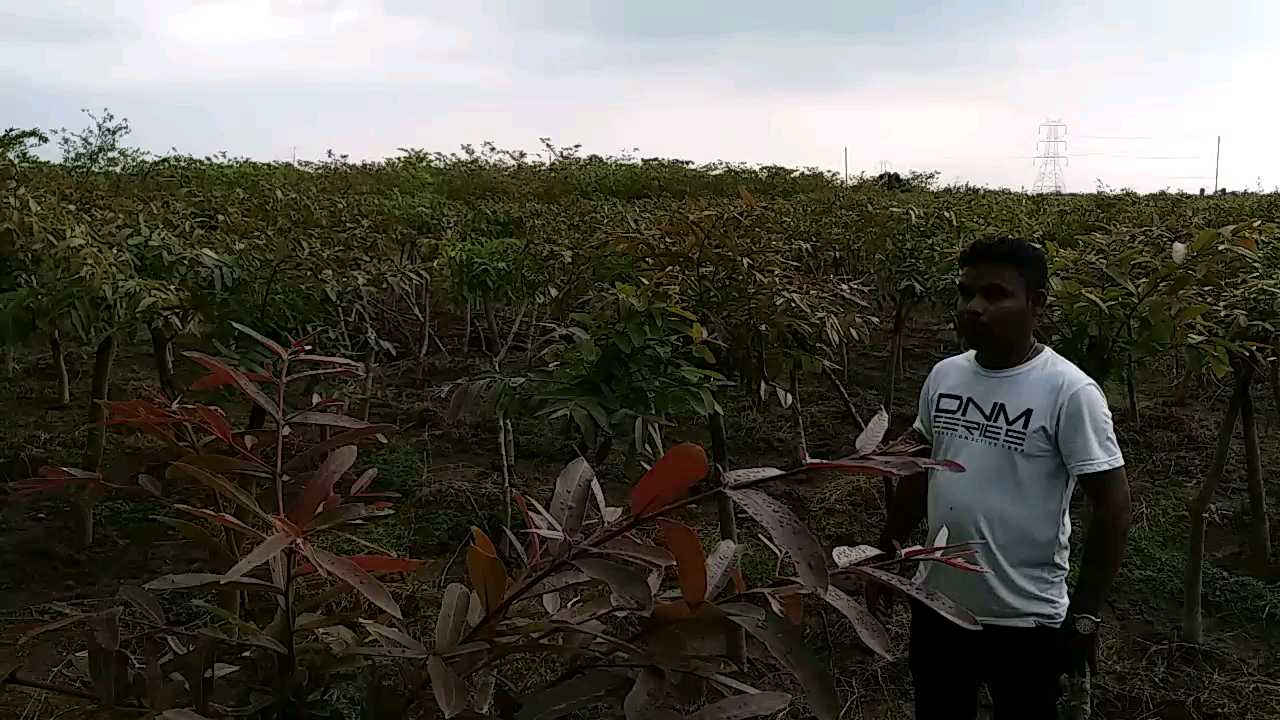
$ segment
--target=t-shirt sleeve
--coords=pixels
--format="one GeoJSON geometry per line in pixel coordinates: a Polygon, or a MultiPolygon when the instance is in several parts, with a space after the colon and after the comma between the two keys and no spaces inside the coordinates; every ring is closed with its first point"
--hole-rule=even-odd
{"type": "Polygon", "coordinates": [[[1097,384],[1090,382],[1073,391],[1066,399],[1060,411],[1057,436],[1058,445],[1066,467],[1073,476],[1099,472],[1123,466],[1124,460],[1115,434],[1112,417],[1105,395],[1097,384]]]}
{"type": "Polygon", "coordinates": [[[918,401],[918,413],[912,428],[929,442],[933,442],[931,414],[931,390],[934,374],[932,371],[927,378],[921,389],[918,401]]]}

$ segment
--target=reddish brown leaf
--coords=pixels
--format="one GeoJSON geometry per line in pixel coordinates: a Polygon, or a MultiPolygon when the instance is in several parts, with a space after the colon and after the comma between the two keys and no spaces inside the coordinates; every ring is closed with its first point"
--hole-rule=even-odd
{"type": "Polygon", "coordinates": [[[43,466],[38,471],[38,477],[17,481],[12,484],[16,495],[21,496],[27,496],[40,493],[60,490],[70,487],[100,483],[102,478],[99,474],[74,468],[43,466]]]}
{"type": "Polygon", "coordinates": [[[118,590],[118,595],[129,602],[156,624],[162,626],[166,624],[165,614],[159,601],[153,595],[139,587],[128,585],[122,585],[118,590]]]}
{"type": "Polygon", "coordinates": [[[276,342],[266,337],[252,329],[240,323],[232,321],[230,324],[236,329],[252,338],[282,359],[288,357],[288,351],[276,342]]]}
{"type": "Polygon", "coordinates": [[[370,427],[370,423],[347,415],[326,412],[302,411],[291,416],[286,420],[290,424],[302,424],[342,428],[347,429],[361,429],[370,427]]]}
{"type": "Polygon", "coordinates": [[[624,713],[627,720],[651,720],[659,704],[665,696],[667,683],[666,674],[661,668],[650,666],[642,669],[633,686],[624,699],[624,713]]]}
{"type": "Polygon", "coordinates": [[[695,532],[686,525],[665,518],[657,520],[664,546],[671,550],[676,560],[678,579],[683,598],[691,607],[695,607],[705,601],[707,596],[707,568],[700,540],[695,532]]]}
{"type": "Polygon", "coordinates": [[[300,453],[289,461],[285,468],[289,471],[294,472],[307,469],[313,466],[333,450],[348,445],[356,445],[362,441],[382,435],[389,435],[397,430],[397,426],[386,424],[381,424],[348,431],[335,436],[328,440],[317,444],[300,453]]]}
{"type": "Polygon", "coordinates": [[[432,655],[428,662],[428,673],[430,677],[433,694],[442,713],[446,719],[455,717],[466,709],[469,697],[466,685],[444,662],[438,655],[432,655]]]}
{"type": "Polygon", "coordinates": [[[605,582],[610,588],[619,607],[647,611],[653,607],[653,595],[646,578],[628,566],[596,558],[585,558],[572,561],[574,566],[594,579],[605,582]]]}
{"type": "Polygon", "coordinates": [[[657,567],[669,567],[675,564],[675,559],[672,554],[660,547],[646,544],[623,538],[617,538],[596,549],[598,552],[640,562],[657,567]]]}
{"type": "Polygon", "coordinates": [[[228,445],[234,445],[233,429],[221,408],[200,405],[196,405],[193,410],[196,415],[198,422],[210,432],[228,445]]]}
{"type": "Polygon", "coordinates": [[[400,609],[388,590],[359,565],[349,558],[333,554],[306,543],[304,552],[319,569],[331,574],[350,585],[358,592],[375,605],[398,619],[403,619],[400,609]]]}
{"type": "Polygon", "coordinates": [[[473,528],[473,544],[468,548],[467,559],[468,572],[471,583],[479,598],[484,613],[491,613],[501,602],[506,592],[507,578],[504,566],[497,556],[496,548],[487,536],[479,528],[473,528]]]}
{"type": "Polygon", "coordinates": [[[230,378],[232,383],[253,402],[263,408],[278,423],[281,419],[281,412],[279,407],[263,392],[259,386],[239,370],[232,367],[220,360],[204,354],[192,351],[185,351],[184,355],[214,372],[221,373],[230,378]]]}
{"type": "Polygon", "coordinates": [[[177,476],[184,476],[197,480],[221,495],[234,501],[257,516],[265,522],[270,523],[272,518],[264,512],[255,500],[237,485],[219,474],[180,461],[172,464],[166,471],[166,479],[175,480],[177,476]]]}
{"type": "Polygon", "coordinates": [[[788,707],[792,697],[786,693],[771,691],[734,695],[704,707],[687,720],[741,720],[772,715],[788,707]]]}
{"type": "Polygon", "coordinates": [[[334,356],[325,356],[309,354],[303,354],[294,358],[292,362],[310,362],[343,366],[358,369],[363,367],[363,364],[346,358],[334,356]]]}
{"type": "Polygon", "coordinates": [[[830,586],[824,596],[826,601],[849,619],[859,637],[867,646],[887,660],[893,661],[895,657],[890,648],[890,641],[887,631],[868,609],[835,586],[830,586]]]}
{"type": "Polygon", "coordinates": [[[786,551],[794,562],[801,582],[815,591],[824,592],[829,584],[829,580],[825,557],[820,545],[810,532],[789,508],[770,496],[756,489],[727,490],[731,498],[767,530],[774,543],[786,551]]]}
{"type": "MultiPolygon", "coordinates": [[[[220,371],[215,370],[198,378],[188,386],[190,390],[195,391],[213,390],[236,384],[234,378],[220,371]]],[[[264,373],[250,372],[243,372],[244,377],[254,382],[265,383],[273,382],[274,378],[264,373]]]]}
{"type": "Polygon", "coordinates": [[[260,543],[229,570],[224,575],[223,583],[236,580],[282,551],[293,541],[294,537],[288,533],[282,532],[277,532],[260,543]]]}
{"type": "Polygon", "coordinates": [[[269,478],[272,474],[272,470],[264,464],[241,458],[224,455],[209,454],[185,455],[181,461],[186,464],[202,468],[211,472],[229,475],[244,475],[263,478],[269,478]]]}
{"type": "Polygon", "coordinates": [[[446,587],[437,619],[435,638],[435,648],[437,652],[443,653],[455,648],[463,635],[470,602],[470,591],[461,583],[452,583],[446,587]]]}
{"type": "Polygon", "coordinates": [[[706,454],[701,446],[691,443],[682,443],[668,450],[638,482],[631,495],[631,510],[634,515],[640,515],[663,506],[681,497],[698,481],[706,477],[708,470],[706,454]]]}
{"type": "Polygon", "coordinates": [[[964,467],[958,463],[948,460],[933,460],[928,458],[892,455],[875,455],[846,460],[830,461],[811,458],[805,467],[810,470],[841,470],[874,476],[903,477],[918,474],[926,470],[935,469],[955,473],[964,472],[964,467]]]}
{"type": "Polygon", "coordinates": [[[300,496],[296,499],[288,514],[290,521],[303,528],[313,519],[318,508],[333,492],[333,488],[337,481],[349,470],[356,460],[357,450],[354,445],[346,445],[331,452],[307,484],[300,496]]]}
{"type": "Polygon", "coordinates": [[[213,511],[207,509],[194,507],[182,504],[173,504],[174,509],[209,520],[221,525],[259,539],[266,538],[263,534],[232,515],[213,511]]]}
{"type": "MultiPolygon", "coordinates": [[[[428,561],[408,558],[399,558],[382,555],[354,555],[346,557],[362,569],[372,574],[399,573],[410,573],[415,572],[425,565],[428,561]]],[[[302,563],[295,570],[295,575],[300,576],[316,572],[316,568],[312,564],[302,563]]]]}
{"type": "Polygon", "coordinates": [[[369,487],[376,478],[378,474],[378,468],[369,468],[361,474],[357,480],[352,485],[350,489],[349,494],[353,496],[358,495],[369,487]]]}
{"type": "Polygon", "coordinates": [[[952,622],[967,629],[980,630],[981,626],[973,614],[940,593],[922,586],[898,575],[873,568],[855,566],[849,569],[864,575],[893,589],[906,594],[927,605],[952,622]]]}
{"type": "Polygon", "coordinates": [[[812,713],[820,720],[838,720],[842,709],[831,677],[824,666],[820,664],[806,643],[799,629],[786,623],[772,613],[764,613],[759,617],[730,615],[731,619],[764,644],[779,662],[793,673],[805,691],[805,697],[812,713]]]}
{"type": "Polygon", "coordinates": [[[218,586],[225,589],[256,590],[265,591],[281,594],[282,590],[272,583],[248,577],[243,577],[233,582],[222,584],[223,575],[211,573],[186,573],[162,576],[143,585],[143,589],[156,591],[185,590],[218,586]]]}

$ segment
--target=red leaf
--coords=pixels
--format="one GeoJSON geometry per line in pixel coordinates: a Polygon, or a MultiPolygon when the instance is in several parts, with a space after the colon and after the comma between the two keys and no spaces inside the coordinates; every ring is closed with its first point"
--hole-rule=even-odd
{"type": "Polygon", "coordinates": [[[12,486],[17,496],[28,496],[41,493],[56,491],[76,486],[83,485],[95,486],[101,484],[101,475],[73,468],[43,466],[38,471],[38,477],[15,481],[12,486]]]}
{"type": "Polygon", "coordinates": [[[229,377],[232,383],[251,400],[265,410],[277,422],[281,422],[281,410],[272,400],[268,398],[261,388],[241,371],[230,366],[218,359],[204,354],[192,351],[187,351],[183,354],[212,371],[222,373],[229,377]]]}
{"type": "Polygon", "coordinates": [[[676,560],[678,580],[684,600],[693,608],[706,601],[707,585],[707,570],[701,543],[696,533],[686,525],[667,519],[659,519],[658,524],[664,545],[671,551],[676,560]]]}
{"type": "Polygon", "coordinates": [[[470,581],[481,602],[481,606],[486,614],[493,611],[502,601],[506,590],[507,578],[504,566],[496,556],[496,549],[490,539],[478,528],[473,528],[473,543],[468,549],[466,564],[470,581]]]}
{"type": "Polygon", "coordinates": [[[312,520],[321,504],[332,494],[334,485],[354,464],[357,454],[356,446],[348,445],[331,452],[319,469],[307,484],[302,493],[294,503],[288,514],[289,519],[298,526],[304,527],[312,520]]]}
{"type": "MultiPolygon", "coordinates": [[[[197,391],[212,390],[235,384],[234,379],[229,375],[216,370],[198,378],[187,386],[190,390],[197,391]]],[[[262,383],[269,383],[274,382],[275,378],[264,373],[252,372],[243,372],[244,377],[252,381],[262,383]]]]}
{"type": "Polygon", "coordinates": [[[395,432],[398,428],[389,424],[380,424],[353,430],[339,434],[328,440],[317,444],[293,457],[288,463],[286,467],[289,471],[294,472],[310,468],[334,449],[348,445],[357,445],[360,441],[380,435],[387,435],[395,432]]]}
{"type": "Polygon", "coordinates": [[[232,321],[230,324],[238,330],[248,335],[282,359],[286,358],[288,353],[282,346],[248,327],[239,323],[232,321]]]}
{"type": "Polygon", "coordinates": [[[145,423],[156,425],[172,424],[183,421],[180,416],[167,408],[150,401],[142,399],[135,399],[126,401],[108,401],[104,403],[107,411],[107,418],[106,425],[111,426],[125,424],[145,423]]]}
{"type": "MultiPolygon", "coordinates": [[[[413,573],[424,565],[428,561],[405,558],[397,558],[381,555],[357,555],[348,557],[355,565],[372,574],[399,573],[413,573]]],[[[307,575],[316,572],[315,566],[308,563],[304,563],[295,568],[295,576],[307,575]]]]}
{"type": "Polygon", "coordinates": [[[335,555],[312,545],[305,545],[304,552],[316,566],[349,584],[358,592],[380,608],[398,619],[403,619],[401,611],[388,590],[355,562],[351,558],[335,555]]]}
{"type": "Polygon", "coordinates": [[[326,412],[303,411],[290,416],[286,422],[293,424],[304,424],[343,428],[348,429],[360,429],[370,427],[370,423],[342,414],[326,412]]]}
{"type": "Polygon", "coordinates": [[[370,468],[363,472],[359,477],[352,485],[348,495],[357,495],[363,491],[376,479],[378,472],[377,468],[370,468]]]}
{"type": "Polygon", "coordinates": [[[818,592],[824,592],[830,583],[825,557],[819,544],[812,534],[792,511],[779,501],[761,491],[746,489],[726,491],[730,497],[759,523],[765,527],[774,543],[787,552],[795,563],[798,575],[804,585],[818,592]]]}
{"type": "Polygon", "coordinates": [[[263,463],[225,455],[205,454],[183,456],[181,461],[185,464],[202,468],[217,473],[233,475],[246,475],[263,478],[271,477],[272,470],[263,463]]]}
{"type": "Polygon", "coordinates": [[[631,510],[634,515],[639,515],[663,506],[681,497],[698,481],[707,476],[708,466],[705,452],[701,446],[691,443],[682,443],[671,448],[638,482],[631,495],[631,510]]]}
{"type": "Polygon", "coordinates": [[[825,600],[848,618],[851,622],[859,638],[871,649],[886,659],[891,661],[895,659],[890,647],[890,640],[886,630],[867,608],[836,587],[831,585],[825,595],[825,600]]]}
{"type": "Polygon", "coordinates": [[[208,471],[203,468],[181,462],[174,462],[166,471],[166,478],[171,480],[175,479],[175,475],[184,475],[194,479],[209,487],[218,493],[236,502],[246,509],[252,512],[265,522],[272,523],[271,517],[261,509],[256,500],[236,484],[219,474],[208,471]]]}
{"type": "Polygon", "coordinates": [[[224,583],[238,579],[247,573],[278,554],[295,539],[291,534],[284,532],[277,532],[260,543],[234,566],[224,574],[224,583]]]}
{"type": "Polygon", "coordinates": [[[194,410],[200,424],[221,440],[229,445],[234,445],[233,430],[221,408],[202,405],[195,405],[194,410]]]}
{"type": "Polygon", "coordinates": [[[174,509],[212,521],[216,523],[254,537],[265,538],[263,534],[232,515],[227,514],[181,504],[174,504],[174,509]]]}
{"type": "Polygon", "coordinates": [[[890,455],[875,455],[846,460],[832,461],[813,459],[806,463],[806,468],[812,470],[848,470],[863,474],[878,476],[901,477],[918,474],[930,469],[935,469],[958,473],[966,471],[963,466],[951,460],[934,460],[926,458],[890,455]]]}

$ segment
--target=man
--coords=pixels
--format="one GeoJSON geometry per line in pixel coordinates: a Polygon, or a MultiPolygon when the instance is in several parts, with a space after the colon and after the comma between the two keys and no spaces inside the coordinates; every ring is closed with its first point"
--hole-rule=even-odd
{"type": "MultiPolygon", "coordinates": [[[[978,686],[985,683],[991,696],[996,720],[1050,720],[1057,717],[1062,675],[1086,680],[1096,663],[1096,641],[1106,595],[1121,562],[1130,521],[1129,489],[1106,398],[1099,386],[1073,364],[1036,340],[1033,334],[1046,303],[1047,265],[1044,253],[1021,239],[977,240],[961,254],[957,325],[970,350],[936,364],[921,391],[917,420],[905,440],[932,445],[932,458],[958,461],[966,472],[936,471],[902,480],[891,504],[880,546],[887,551],[904,542],[926,515],[930,541],[945,527],[948,542],[981,541],[977,557],[987,572],[976,574],[937,563],[922,564],[916,580],[974,613],[984,629],[962,629],[921,604],[913,603],[910,657],[917,720],[970,720],[976,716],[978,686]],[[1092,506],[1081,571],[1070,600],[1067,590],[1070,495],[1078,482],[1092,506]]],[[[879,584],[868,583],[868,606],[882,613],[891,597],[879,584]]]]}

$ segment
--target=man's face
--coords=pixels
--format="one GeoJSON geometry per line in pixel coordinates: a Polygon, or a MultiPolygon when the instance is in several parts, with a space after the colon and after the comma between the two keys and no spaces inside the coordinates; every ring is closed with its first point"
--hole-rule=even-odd
{"type": "Polygon", "coordinates": [[[1031,335],[1044,300],[1043,291],[1028,293],[1024,279],[1013,267],[999,263],[978,263],[965,268],[961,273],[958,285],[958,326],[967,346],[981,352],[990,351],[998,352],[1020,347],[1031,335]]]}

